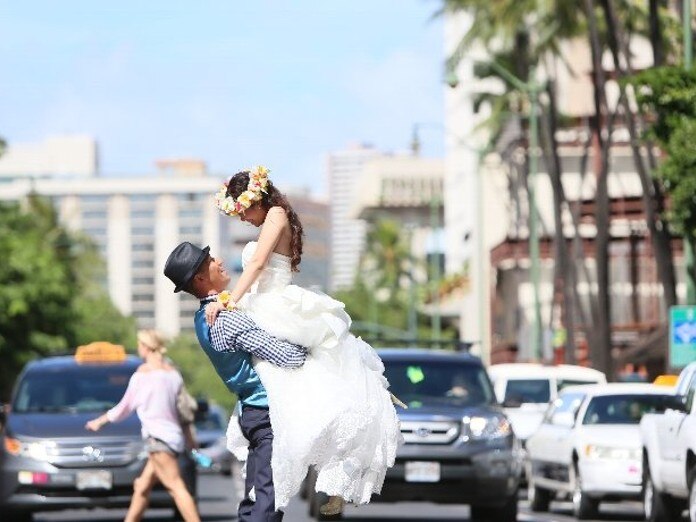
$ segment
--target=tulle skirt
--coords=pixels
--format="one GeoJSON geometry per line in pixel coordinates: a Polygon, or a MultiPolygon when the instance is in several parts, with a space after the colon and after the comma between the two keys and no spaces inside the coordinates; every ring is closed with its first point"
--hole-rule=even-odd
{"type": "MultiPolygon", "coordinates": [[[[331,495],[341,495],[346,501],[358,504],[369,502],[371,495],[380,492],[387,468],[393,466],[397,447],[402,441],[398,419],[388,391],[382,362],[371,346],[349,333],[350,321],[343,304],[323,294],[316,293],[292,284],[275,291],[248,295],[242,303],[244,310],[264,329],[276,336],[311,348],[305,365],[298,369],[283,369],[261,360],[255,360],[254,365],[268,393],[270,416],[274,434],[272,463],[277,509],[283,508],[299,490],[309,466],[314,465],[318,473],[316,489],[331,495]]],[[[239,458],[245,458],[246,442],[234,419],[228,431],[228,447],[239,458]]]]}

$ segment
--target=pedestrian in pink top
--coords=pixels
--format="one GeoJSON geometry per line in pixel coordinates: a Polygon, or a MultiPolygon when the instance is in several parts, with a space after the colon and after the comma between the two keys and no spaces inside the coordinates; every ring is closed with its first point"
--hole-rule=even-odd
{"type": "Polygon", "coordinates": [[[173,498],[179,511],[186,522],[196,522],[200,520],[194,500],[188,491],[179,471],[177,457],[187,446],[193,446],[193,438],[189,426],[182,430],[177,408],[177,397],[183,386],[183,380],[179,372],[163,359],[166,348],[160,335],[155,330],[143,330],[138,332],[138,353],[145,361],[131,377],[126,392],[118,404],[101,416],[88,422],[86,428],[96,432],[107,423],[121,421],[136,411],[142,426],[142,434],[149,454],[147,463],[141,474],[135,481],[133,494],[125,522],[139,522],[147,508],[150,492],[158,480],[164,485],[173,498]]]}

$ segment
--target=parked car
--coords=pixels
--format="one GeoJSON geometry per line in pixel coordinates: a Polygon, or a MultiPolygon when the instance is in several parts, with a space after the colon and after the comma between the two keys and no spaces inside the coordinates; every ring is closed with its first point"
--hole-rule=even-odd
{"type": "Polygon", "coordinates": [[[638,424],[644,414],[664,410],[672,400],[672,394],[663,387],[642,383],[612,383],[601,385],[567,387],[547,409],[540,427],[527,441],[528,496],[532,511],[548,511],[550,501],[558,496],[571,498],[575,516],[579,519],[595,518],[600,502],[640,498],[642,487],[641,444],[638,424]]]}
{"type": "MultiPolygon", "coordinates": [[[[3,407],[0,458],[0,512],[3,520],[21,521],[32,519],[31,512],[71,508],[124,507],[130,503],[133,482],[142,470],[147,458],[139,420],[135,414],[120,423],[107,425],[97,433],[85,430],[85,423],[115,405],[124,394],[129,380],[142,361],[136,357],[127,355],[122,347],[104,343],[94,343],[77,350],[74,356],[60,356],[48,357],[28,363],[16,380],[10,404],[3,407]]],[[[179,460],[183,478],[194,497],[196,492],[196,470],[191,458],[183,454],[179,460]]],[[[171,497],[161,486],[152,492],[150,506],[175,508],[171,497]]]]}
{"type": "Polygon", "coordinates": [[[228,418],[224,409],[218,405],[212,404],[205,400],[197,400],[198,406],[195,418],[196,439],[198,441],[200,453],[206,455],[212,459],[212,470],[219,472],[226,476],[230,476],[232,472],[232,463],[233,457],[226,446],[227,441],[226,434],[228,418]]]}
{"type": "Polygon", "coordinates": [[[496,395],[511,422],[514,432],[525,448],[528,437],[537,430],[549,403],[558,397],[558,393],[566,387],[574,385],[606,383],[606,374],[591,368],[572,365],[545,365],[533,363],[508,363],[489,366],[489,374],[494,385],[496,395]]]}
{"type": "MultiPolygon", "coordinates": [[[[497,402],[486,370],[478,358],[465,353],[418,349],[385,349],[379,351],[392,392],[408,405],[408,409],[397,408],[405,444],[398,449],[395,466],[388,470],[381,494],[372,498],[376,502],[419,501],[470,504],[472,520],[508,522],[515,521],[517,516],[517,500],[522,464],[518,444],[507,418],[497,402]]],[[[310,473],[307,494],[311,515],[321,519],[318,508],[327,498],[314,491],[313,483],[316,478],[310,473]]]]}
{"type": "Polygon", "coordinates": [[[676,521],[681,519],[681,512],[687,507],[690,522],[696,522],[696,409],[694,405],[696,394],[696,363],[690,363],[681,371],[675,387],[675,393],[669,406],[664,413],[645,415],[640,424],[644,478],[643,500],[646,521],[676,521]]]}

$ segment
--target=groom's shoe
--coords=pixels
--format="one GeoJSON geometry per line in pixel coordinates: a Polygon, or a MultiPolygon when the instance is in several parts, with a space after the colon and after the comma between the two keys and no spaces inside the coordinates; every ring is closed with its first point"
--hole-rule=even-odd
{"type": "Polygon", "coordinates": [[[322,505],[320,508],[320,513],[325,516],[331,516],[340,515],[343,511],[344,506],[345,502],[343,498],[339,496],[331,496],[326,504],[322,505]]]}

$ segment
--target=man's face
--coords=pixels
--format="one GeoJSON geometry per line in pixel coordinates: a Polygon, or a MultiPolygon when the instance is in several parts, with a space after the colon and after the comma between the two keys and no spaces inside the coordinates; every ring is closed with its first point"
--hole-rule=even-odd
{"type": "Polygon", "coordinates": [[[198,273],[202,278],[208,282],[211,288],[219,292],[226,289],[231,279],[231,277],[224,267],[222,258],[207,257],[198,273]]]}

